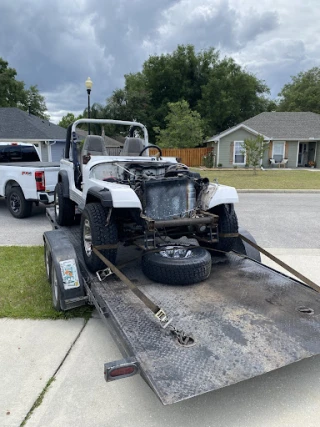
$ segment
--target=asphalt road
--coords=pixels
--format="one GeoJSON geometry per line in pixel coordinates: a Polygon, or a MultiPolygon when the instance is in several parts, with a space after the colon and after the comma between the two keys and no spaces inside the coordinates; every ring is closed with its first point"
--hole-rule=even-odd
{"type": "MultiPolygon", "coordinates": [[[[240,225],[250,231],[260,246],[267,248],[294,248],[309,249],[320,248],[319,238],[320,234],[320,222],[318,218],[320,210],[320,194],[311,193],[291,194],[283,193],[279,194],[271,193],[264,194],[258,193],[239,193],[240,202],[235,206],[240,225]]],[[[45,216],[45,206],[34,207],[32,216],[23,220],[13,218],[6,207],[4,198],[0,198],[0,245],[42,245],[42,235],[44,231],[52,229],[45,216]]]]}
{"type": "Polygon", "coordinates": [[[303,193],[298,194],[296,193],[268,193],[264,194],[258,193],[240,193],[239,198],[240,202],[235,207],[240,225],[250,231],[260,245],[266,248],[296,248],[309,249],[320,248],[320,244],[318,236],[320,236],[320,223],[319,219],[320,205],[320,194],[312,193],[307,194],[303,193]]]}

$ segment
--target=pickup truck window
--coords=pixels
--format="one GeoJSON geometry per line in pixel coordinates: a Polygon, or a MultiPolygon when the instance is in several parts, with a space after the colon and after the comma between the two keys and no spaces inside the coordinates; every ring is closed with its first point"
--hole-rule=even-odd
{"type": "Polygon", "coordinates": [[[33,146],[9,145],[0,146],[0,163],[24,162],[31,162],[40,160],[36,150],[33,146]]]}

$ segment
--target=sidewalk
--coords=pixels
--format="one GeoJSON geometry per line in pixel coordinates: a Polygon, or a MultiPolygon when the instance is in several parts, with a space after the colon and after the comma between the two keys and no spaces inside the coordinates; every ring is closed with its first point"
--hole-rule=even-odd
{"type": "MultiPolygon", "coordinates": [[[[83,319],[47,321],[0,319],[0,337],[2,345],[0,351],[0,373],[3,381],[0,396],[0,425],[5,427],[18,426],[26,416],[49,380],[54,377],[38,407],[34,410],[25,425],[35,427],[82,427],[110,426],[137,427],[145,426],[192,427],[196,426],[207,427],[280,427],[315,427],[319,426],[320,410],[319,388],[320,370],[320,356],[313,357],[250,380],[170,406],[163,406],[139,375],[129,379],[106,383],[103,376],[103,363],[123,358],[107,329],[95,314],[83,329],[83,319]]],[[[280,249],[268,249],[274,254],[320,284],[320,250],[280,249]]],[[[266,263],[273,267],[272,263],[264,259],[266,263]]]]}

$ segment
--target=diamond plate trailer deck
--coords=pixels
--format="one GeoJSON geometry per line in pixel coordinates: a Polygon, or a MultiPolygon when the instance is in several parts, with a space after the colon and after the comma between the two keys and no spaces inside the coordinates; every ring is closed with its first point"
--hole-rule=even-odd
{"type": "MultiPolygon", "coordinates": [[[[65,239],[72,243],[82,275],[87,279],[85,287],[101,316],[110,328],[112,334],[124,356],[137,362],[142,376],[164,404],[170,404],[230,385],[265,373],[300,360],[320,353],[320,294],[307,286],[249,258],[241,257],[233,253],[213,259],[211,276],[205,281],[191,286],[170,286],[152,282],[143,275],[137,261],[125,266],[121,271],[133,282],[154,302],[165,309],[173,319],[176,327],[192,334],[195,339],[195,346],[187,348],[180,346],[166,330],[162,329],[151,311],[114,275],[101,282],[92,274],[88,272],[82,259],[78,226],[64,227],[45,233],[44,238],[56,238],[59,244],[65,239]]],[[[120,262],[132,259],[132,248],[120,248],[120,262]]],[[[48,215],[54,225],[49,208],[48,215]]]]}

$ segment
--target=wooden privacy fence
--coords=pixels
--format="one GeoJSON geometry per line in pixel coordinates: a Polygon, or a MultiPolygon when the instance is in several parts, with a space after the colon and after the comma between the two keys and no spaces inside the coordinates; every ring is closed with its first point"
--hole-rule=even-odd
{"type": "MultiPolygon", "coordinates": [[[[162,153],[164,157],[172,157],[179,158],[180,162],[185,164],[190,167],[195,166],[200,166],[204,164],[203,159],[204,156],[213,150],[213,147],[206,147],[204,148],[185,148],[181,149],[173,148],[162,148],[162,153]]],[[[154,149],[149,150],[150,155],[154,155],[158,153],[158,150],[154,149]]]]}

